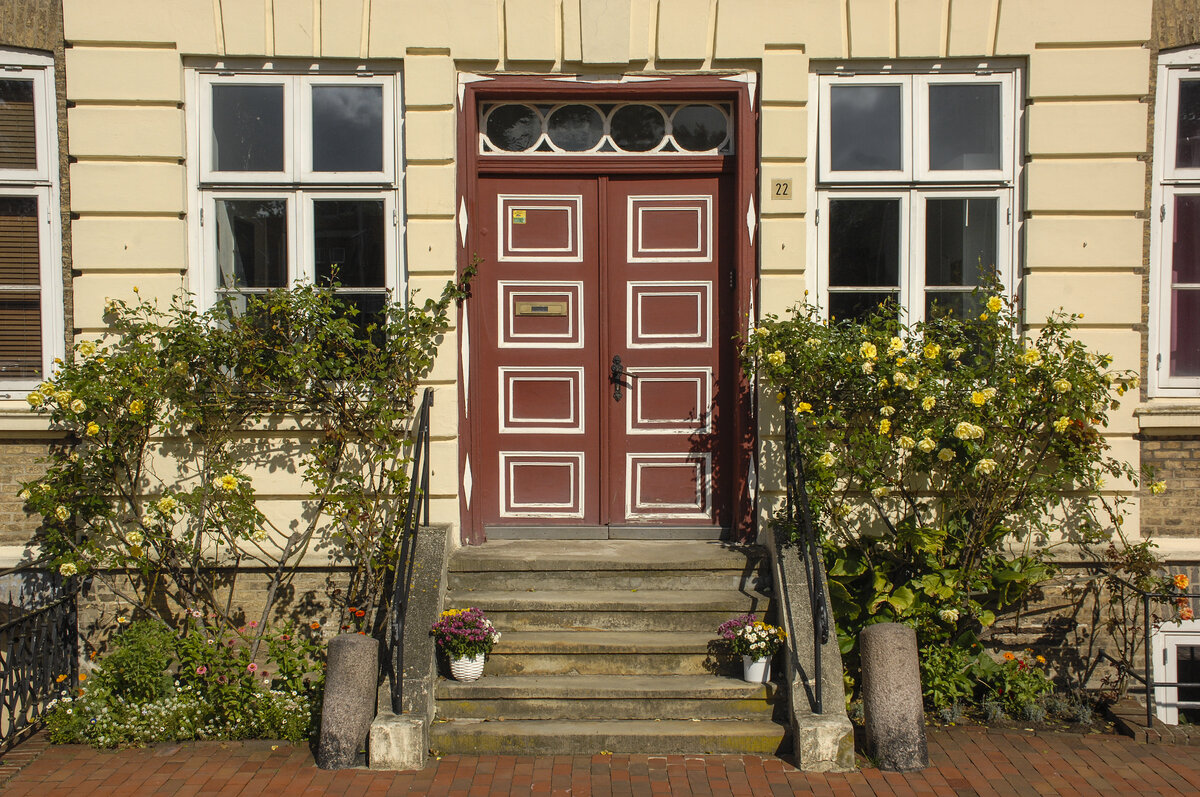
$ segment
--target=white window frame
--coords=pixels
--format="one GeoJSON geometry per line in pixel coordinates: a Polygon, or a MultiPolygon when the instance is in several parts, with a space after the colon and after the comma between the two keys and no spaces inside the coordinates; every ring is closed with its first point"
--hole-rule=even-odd
{"type": "Polygon", "coordinates": [[[816,303],[828,317],[829,281],[829,199],[908,196],[902,203],[900,293],[905,323],[924,320],[924,202],[931,198],[997,198],[997,271],[1000,282],[1014,297],[1019,291],[1019,272],[1016,265],[1021,215],[1019,180],[1021,169],[1019,132],[1024,118],[1021,102],[1022,68],[1013,60],[989,62],[840,63],[818,66],[809,76],[810,95],[818,98],[809,116],[810,163],[818,163],[808,184],[809,206],[817,211],[808,215],[807,257],[816,267],[814,285],[816,303]],[[863,85],[881,85],[890,81],[912,81],[906,96],[913,113],[904,116],[910,129],[904,131],[907,172],[899,179],[894,171],[866,172],[831,172],[828,161],[830,139],[829,86],[853,80],[863,85]],[[929,171],[926,142],[928,138],[927,91],[928,85],[976,81],[1001,84],[1002,104],[1001,123],[1002,171],[929,171]]]}
{"type": "MultiPolygon", "coordinates": [[[[1164,622],[1155,629],[1151,641],[1152,669],[1155,682],[1177,683],[1177,646],[1193,646],[1200,647],[1200,620],[1164,622]]],[[[1200,702],[1180,704],[1177,687],[1156,687],[1154,696],[1156,713],[1159,720],[1169,725],[1177,725],[1179,707],[1193,707],[1200,708],[1200,702]]]]}
{"type": "Polygon", "coordinates": [[[1152,162],[1153,180],[1151,192],[1150,299],[1149,351],[1147,395],[1151,397],[1200,397],[1200,377],[1171,376],[1170,371],[1170,351],[1172,308],[1172,287],[1171,264],[1174,222],[1174,201],[1177,196],[1200,193],[1200,168],[1178,169],[1175,164],[1179,84],[1182,79],[1200,79],[1200,46],[1173,53],[1160,53],[1157,80],[1158,89],[1155,104],[1154,150],[1152,162]]]}
{"type": "MultiPolygon", "coordinates": [[[[832,88],[837,85],[850,86],[898,86],[901,90],[901,125],[900,136],[901,168],[897,170],[849,171],[833,171],[830,157],[821,157],[818,161],[821,182],[852,183],[884,183],[910,180],[912,174],[913,160],[912,82],[909,76],[877,74],[861,75],[852,72],[821,75],[819,83],[820,87],[819,109],[831,108],[832,88]]],[[[819,153],[832,153],[831,113],[819,114],[819,153]]]]}
{"type": "MultiPolygon", "coordinates": [[[[383,199],[385,208],[385,285],[389,300],[404,299],[404,179],[402,149],[403,130],[400,63],[341,65],[230,60],[190,63],[185,73],[186,91],[193,108],[188,131],[189,221],[190,287],[202,307],[210,307],[218,298],[219,277],[217,271],[215,228],[215,201],[219,199],[286,199],[288,203],[288,285],[313,282],[315,275],[311,202],[315,199],[383,199]],[[285,86],[285,170],[281,172],[222,172],[211,169],[212,84],[277,85],[285,86]],[[311,90],[312,85],[383,85],[384,121],[384,156],[382,172],[312,172],[311,165],[311,90]]],[[[379,289],[345,287],[343,293],[369,293],[379,289]]]]}
{"type": "MultiPolygon", "coordinates": [[[[36,155],[37,168],[29,170],[0,169],[0,196],[31,197],[37,202],[39,221],[39,284],[36,289],[40,296],[40,326],[42,357],[42,376],[37,379],[6,379],[0,372],[0,398],[22,398],[53,374],[57,361],[65,357],[65,316],[63,303],[62,238],[58,157],[59,146],[53,58],[25,51],[0,48],[0,77],[32,77],[34,84],[36,155]]],[[[32,286],[13,287],[12,292],[32,292],[32,286]]]]}
{"type": "MultiPolygon", "coordinates": [[[[899,302],[905,313],[904,320],[909,323],[924,320],[925,300],[929,287],[926,283],[926,239],[924,229],[926,203],[931,199],[995,199],[997,203],[997,268],[1002,284],[1011,285],[1012,241],[1010,215],[1013,198],[1011,188],[949,188],[938,185],[920,187],[885,189],[852,188],[819,192],[819,212],[821,221],[817,226],[817,260],[825,267],[819,269],[817,294],[822,305],[827,311],[830,294],[836,293],[888,291],[887,286],[865,287],[856,291],[831,287],[829,261],[830,201],[844,199],[900,199],[899,258],[899,302]]],[[[972,292],[968,286],[956,291],[952,286],[933,286],[933,292],[972,292]]]]}

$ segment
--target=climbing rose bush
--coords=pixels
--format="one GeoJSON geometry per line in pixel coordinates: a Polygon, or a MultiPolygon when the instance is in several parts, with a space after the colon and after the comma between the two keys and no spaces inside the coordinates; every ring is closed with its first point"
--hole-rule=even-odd
{"type": "Polygon", "coordinates": [[[1038,326],[1022,330],[1013,303],[999,295],[978,295],[970,318],[937,313],[928,321],[910,325],[898,320],[895,307],[881,307],[862,322],[822,320],[817,307],[805,304],[785,318],[767,317],[743,346],[743,364],[775,396],[795,424],[813,520],[823,538],[830,589],[844,652],[850,652],[863,625],[895,620],[914,626],[923,647],[954,639],[970,649],[978,632],[1053,572],[1047,554],[1058,544],[1095,545],[1121,535],[1126,497],[1118,492],[1138,483],[1139,473],[1111,453],[1102,432],[1124,393],[1139,386],[1133,372],[1111,370],[1111,357],[1090,351],[1071,335],[1079,316],[1056,313],[1038,326]]]}

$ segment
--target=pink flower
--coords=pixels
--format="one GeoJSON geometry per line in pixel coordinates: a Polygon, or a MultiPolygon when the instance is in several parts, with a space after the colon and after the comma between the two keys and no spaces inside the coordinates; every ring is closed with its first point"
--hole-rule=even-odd
{"type": "Polygon", "coordinates": [[[206,675],[208,671],[207,667],[203,665],[196,667],[196,674],[202,676],[206,675]]]}
{"type": "Polygon", "coordinates": [[[199,619],[203,617],[203,613],[198,610],[194,609],[190,611],[190,615],[195,619],[199,619]]]}
{"type": "Polygon", "coordinates": [[[257,621],[250,621],[249,623],[249,627],[251,628],[255,628],[259,625],[257,621]]]}
{"type": "Polygon", "coordinates": [[[247,671],[252,673],[256,672],[258,668],[256,663],[251,662],[247,667],[247,671]]]}

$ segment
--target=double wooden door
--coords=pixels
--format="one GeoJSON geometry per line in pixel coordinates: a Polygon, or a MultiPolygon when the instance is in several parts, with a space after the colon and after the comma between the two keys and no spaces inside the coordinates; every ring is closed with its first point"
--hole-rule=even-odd
{"type": "Polygon", "coordinates": [[[722,176],[536,178],[481,177],[472,244],[481,261],[473,292],[469,352],[468,416],[477,432],[467,458],[473,482],[468,509],[485,526],[728,526],[730,515],[733,395],[737,388],[733,343],[733,257],[718,228],[725,217],[722,176]]]}

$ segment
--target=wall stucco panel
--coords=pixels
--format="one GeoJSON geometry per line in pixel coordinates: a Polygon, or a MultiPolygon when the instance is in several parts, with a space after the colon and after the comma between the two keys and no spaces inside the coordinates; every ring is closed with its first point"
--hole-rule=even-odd
{"type": "Polygon", "coordinates": [[[68,110],[69,152],[74,157],[111,157],[180,158],[184,156],[184,115],[182,110],[170,107],[122,107],[78,106],[68,110]]]}
{"type": "Polygon", "coordinates": [[[506,57],[511,60],[538,61],[556,61],[558,41],[560,30],[557,25],[555,0],[505,0],[505,43],[506,57]]]}
{"type": "Polygon", "coordinates": [[[1029,163],[1026,168],[1027,192],[1027,209],[1031,211],[1054,211],[1061,212],[1084,211],[1138,211],[1144,208],[1145,164],[1135,160],[1073,160],[1040,160],[1029,163]]]}
{"type": "Polygon", "coordinates": [[[155,162],[89,162],[72,163],[70,172],[73,190],[72,207],[74,212],[165,213],[182,213],[186,207],[184,199],[185,169],[181,164],[155,162]]]}
{"type": "Polygon", "coordinates": [[[1028,129],[1027,148],[1030,155],[1069,154],[1139,154],[1145,151],[1148,105],[1139,102],[1125,101],[1121,102],[1067,102],[1037,103],[1027,108],[1026,117],[1028,129]]]}
{"type": "Polygon", "coordinates": [[[1117,47],[1101,49],[1038,49],[1029,55],[1029,94],[1030,98],[1105,96],[1142,96],[1148,91],[1149,71],[1149,51],[1139,47],[1117,47]]]}
{"type": "Polygon", "coordinates": [[[186,221],[177,217],[148,217],[85,216],[73,221],[71,229],[74,251],[80,265],[88,270],[107,269],[186,268],[186,221]]]}
{"type": "Polygon", "coordinates": [[[849,55],[854,58],[883,58],[895,55],[895,20],[893,0],[848,0],[849,35],[849,55]]]}
{"type": "Polygon", "coordinates": [[[993,50],[995,29],[999,0],[951,0],[949,12],[949,34],[948,54],[952,57],[979,56],[990,56],[993,50]]]}
{"type": "Polygon", "coordinates": [[[1140,319],[1141,305],[1140,277],[1137,273],[1107,272],[1080,273],[1076,271],[1066,272],[1035,271],[1026,276],[1026,318],[1030,323],[1042,322],[1052,313],[1060,309],[1075,313],[1083,313],[1085,325],[1126,325],[1131,328],[1140,319]]]}
{"type": "Polygon", "coordinates": [[[225,53],[231,55],[261,55],[269,52],[267,24],[269,6],[260,0],[222,0],[220,7],[225,53]]]}
{"type": "Polygon", "coordinates": [[[897,15],[898,55],[902,57],[925,57],[944,54],[947,39],[946,22],[949,0],[897,0],[897,15]]]}
{"type": "Polygon", "coordinates": [[[1030,267],[1048,266],[1053,267],[1139,267],[1142,262],[1142,238],[1145,224],[1143,220],[1131,217],[1114,218],[1039,216],[1026,221],[1025,228],[1027,262],[1030,267]]]}
{"type": "Polygon", "coordinates": [[[74,280],[75,291],[81,296],[88,297],[87,301],[76,302],[74,326],[86,331],[104,330],[108,327],[104,319],[104,302],[109,298],[135,302],[140,298],[149,301],[157,300],[163,307],[169,305],[171,297],[185,289],[183,279],[179,274],[117,273],[102,273],[86,272],[74,280]]]}
{"type": "Polygon", "coordinates": [[[100,48],[76,47],[67,50],[65,56],[68,75],[67,88],[68,99],[76,101],[109,101],[178,102],[182,100],[182,75],[180,58],[174,50],[159,49],[100,48]]]}
{"type": "Polygon", "coordinates": [[[710,3],[693,0],[659,0],[657,34],[657,59],[662,60],[703,60],[708,54],[709,42],[707,37],[710,3]]]}

